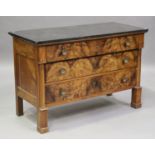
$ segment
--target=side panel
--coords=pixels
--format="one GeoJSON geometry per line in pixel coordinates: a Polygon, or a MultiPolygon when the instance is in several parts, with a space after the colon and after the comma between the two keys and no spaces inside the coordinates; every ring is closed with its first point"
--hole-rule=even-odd
{"type": "Polygon", "coordinates": [[[35,46],[31,44],[28,42],[15,38],[13,39],[14,45],[14,52],[15,70],[16,89],[16,95],[26,100],[31,103],[31,104],[36,105],[37,90],[36,75],[36,69],[35,50],[35,46]]]}

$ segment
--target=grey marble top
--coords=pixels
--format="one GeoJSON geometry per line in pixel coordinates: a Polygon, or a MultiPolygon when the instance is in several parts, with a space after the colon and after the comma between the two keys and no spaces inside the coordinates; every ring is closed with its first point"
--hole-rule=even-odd
{"type": "Polygon", "coordinates": [[[40,29],[26,30],[13,32],[9,32],[10,35],[22,38],[36,44],[42,44],[52,42],[66,41],[70,40],[87,38],[94,37],[98,37],[121,34],[130,33],[134,33],[147,32],[148,30],[143,28],[117,23],[111,22],[109,23],[101,23],[85,25],[69,26],[53,28],[46,28],[40,29]]]}

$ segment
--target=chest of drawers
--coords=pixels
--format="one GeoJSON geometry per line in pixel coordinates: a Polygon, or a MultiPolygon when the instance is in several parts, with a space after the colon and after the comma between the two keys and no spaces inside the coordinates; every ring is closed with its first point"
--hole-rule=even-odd
{"type": "Polygon", "coordinates": [[[37,110],[37,128],[40,133],[48,132],[48,108],[58,105],[66,104],[68,103],[101,95],[110,95],[115,92],[124,91],[122,90],[132,89],[131,106],[135,108],[141,107],[141,93],[142,89],[140,85],[141,57],[141,50],[144,45],[144,33],[148,31],[147,29],[116,23],[100,23],[102,24],[83,25],[58,28],[51,28],[32,30],[9,32],[9,34],[13,36],[14,58],[15,77],[16,99],[16,112],[18,116],[23,115],[23,99],[32,104],[37,110]]]}

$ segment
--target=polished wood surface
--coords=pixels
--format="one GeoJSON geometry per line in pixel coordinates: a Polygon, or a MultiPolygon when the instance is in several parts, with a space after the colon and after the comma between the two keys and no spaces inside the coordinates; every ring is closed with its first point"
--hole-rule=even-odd
{"type": "Polygon", "coordinates": [[[130,88],[135,86],[136,82],[135,73],[135,69],[127,69],[125,70],[117,71],[110,73],[109,73],[102,75],[97,75],[89,77],[90,76],[81,79],[81,78],[73,80],[70,80],[62,82],[57,82],[46,86],[46,102],[47,104],[58,103],[63,102],[65,103],[73,101],[79,98],[87,98],[92,96],[96,96],[100,94],[105,94],[108,92],[114,92],[125,89],[130,88]]]}
{"type": "Polygon", "coordinates": [[[140,85],[141,69],[141,55],[144,44],[144,30],[142,31],[135,31],[131,33],[121,33],[102,36],[102,38],[98,36],[86,38],[66,39],[65,41],[57,42],[52,41],[47,43],[46,41],[42,44],[30,42],[29,39],[24,39],[18,36],[14,35],[13,39],[14,51],[15,86],[16,94],[16,113],[19,117],[24,114],[23,107],[23,100],[25,100],[32,104],[37,110],[37,129],[40,133],[44,133],[48,131],[48,109],[53,106],[61,105],[102,95],[106,95],[109,96],[117,92],[125,90],[132,89],[131,107],[136,108],[141,107],[141,95],[142,89],[140,85]]]}
{"type": "Polygon", "coordinates": [[[140,108],[141,106],[141,98],[142,88],[140,87],[134,87],[132,90],[132,94],[131,107],[136,108],[140,108]]]}
{"type": "Polygon", "coordinates": [[[132,36],[116,37],[111,38],[95,40],[79,42],[70,43],[53,45],[52,46],[40,47],[41,52],[45,52],[46,57],[44,61],[42,59],[42,55],[40,58],[40,63],[45,62],[51,62],[65,60],[73,59],[99,55],[115,52],[125,51],[130,50],[141,48],[143,47],[143,43],[142,45],[139,41],[142,36],[143,35],[136,35],[132,36]]]}
{"type": "Polygon", "coordinates": [[[91,75],[102,73],[106,72],[113,71],[125,68],[134,67],[136,67],[138,58],[138,51],[128,51],[130,52],[125,52],[110,54],[99,56],[98,56],[87,58],[73,60],[65,61],[54,63],[47,64],[45,65],[46,79],[45,79],[47,83],[51,82],[64,80],[68,79],[72,79],[77,77],[81,77],[91,75]]]}

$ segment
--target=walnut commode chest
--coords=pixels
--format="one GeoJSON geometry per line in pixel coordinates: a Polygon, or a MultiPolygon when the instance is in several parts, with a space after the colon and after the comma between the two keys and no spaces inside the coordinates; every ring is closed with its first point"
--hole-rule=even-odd
{"type": "Polygon", "coordinates": [[[68,103],[102,95],[110,95],[115,92],[124,91],[122,90],[132,89],[131,106],[135,108],[141,107],[141,93],[142,89],[140,85],[141,59],[141,51],[144,45],[144,33],[148,31],[147,29],[116,23],[102,23],[100,24],[84,25],[56,28],[51,28],[32,30],[18,31],[13,33],[9,31],[9,34],[13,36],[14,58],[15,76],[16,100],[16,112],[18,116],[23,115],[23,99],[32,104],[37,110],[37,128],[40,133],[48,132],[48,108],[58,105],[66,104],[68,103]]]}

